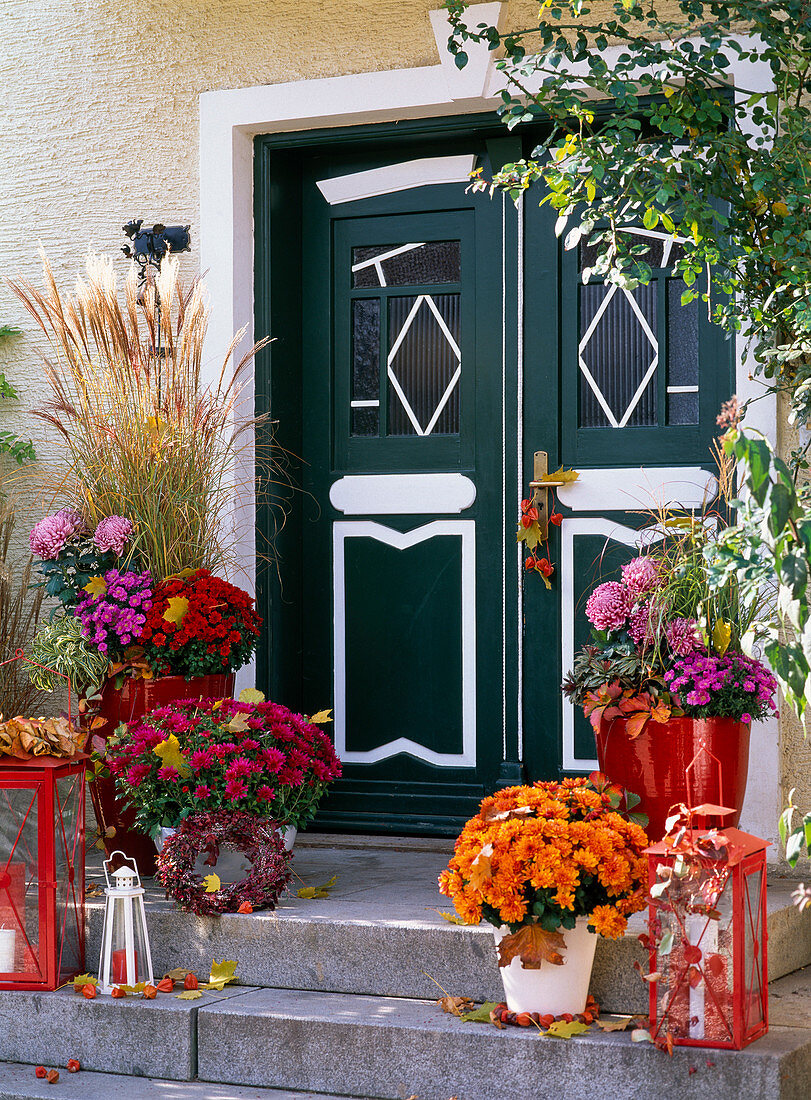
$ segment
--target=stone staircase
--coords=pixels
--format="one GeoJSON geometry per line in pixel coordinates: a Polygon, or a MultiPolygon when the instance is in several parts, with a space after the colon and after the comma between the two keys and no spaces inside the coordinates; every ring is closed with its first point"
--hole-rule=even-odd
{"type": "MultiPolygon", "coordinates": [[[[769,955],[772,998],[771,1033],[742,1052],[677,1048],[672,1059],[645,1045],[632,1045],[629,1034],[593,1032],[569,1041],[540,1039],[533,1030],[464,1023],[441,1012],[435,1002],[442,989],[483,1001],[503,998],[490,929],[451,925],[437,911],[451,908],[434,885],[450,849],[443,841],[376,840],[368,847],[346,838],[304,837],[297,843],[293,869],[305,885],[318,885],[339,876],[327,900],[286,899],[275,912],[202,919],[181,913],[155,889],[148,891],[148,919],[156,976],[178,965],[205,973],[213,958],[237,960],[241,984],[190,1002],[161,994],[153,1001],[78,998],[70,989],[50,994],[0,992],[0,1100],[28,1097],[130,1097],[134,1100],[260,1100],[335,1100],[336,1096],[381,1100],[532,1100],[576,1100],[608,1092],[614,1100],[738,1100],[805,1100],[811,1075],[811,983],[799,970],[811,961],[811,911],[801,915],[790,903],[791,882],[775,881],[769,889],[769,955]],[[84,1067],[76,1076],[63,1071],[56,1087],[34,1078],[32,1064],[62,1067],[74,1056],[84,1067]]],[[[644,925],[641,915],[622,942],[600,941],[591,988],[606,1013],[646,1012],[646,990],[633,969],[633,960],[644,958],[635,937],[644,925]]],[[[88,970],[97,969],[103,899],[89,899],[88,970]]]]}

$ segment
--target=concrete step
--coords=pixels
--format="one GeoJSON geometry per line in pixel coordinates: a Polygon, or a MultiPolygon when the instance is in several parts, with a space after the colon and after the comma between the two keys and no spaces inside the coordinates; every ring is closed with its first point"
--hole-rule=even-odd
{"type": "Polygon", "coordinates": [[[513,1100],[517,1097],[570,1100],[601,1095],[608,1089],[613,1100],[718,1100],[742,1097],[750,1100],[805,1100],[811,1065],[811,1033],[802,1028],[776,1027],[765,1037],[741,1052],[676,1047],[672,1059],[646,1044],[633,1044],[628,1033],[604,1033],[595,1029],[570,1041],[543,1038],[531,1029],[509,1027],[499,1031],[488,1024],[466,1024],[440,1011],[436,1004],[413,1000],[263,989],[201,1008],[198,1017],[198,1075],[203,1080],[315,1091],[328,1088],[343,1095],[398,1100],[415,1095],[420,1100],[513,1100]]]}
{"type": "MultiPolygon", "coordinates": [[[[447,923],[436,910],[452,911],[452,904],[436,889],[437,876],[447,862],[447,851],[402,850],[391,843],[387,848],[329,848],[326,844],[297,848],[293,864],[296,875],[290,891],[274,912],[204,918],[180,912],[153,883],[147,890],[147,915],[155,973],[159,975],[179,965],[206,974],[212,958],[237,960],[241,980],[251,986],[427,999],[440,995],[437,987],[481,1001],[503,998],[490,925],[467,927],[447,923]],[[307,901],[294,895],[298,886],[323,884],[335,874],[338,880],[328,899],[307,901]]],[[[619,941],[598,940],[591,990],[605,1012],[647,1012],[647,989],[633,968],[634,961],[646,962],[636,936],[645,929],[645,914],[637,914],[631,921],[628,934],[619,941]]],[[[774,881],[769,886],[769,973],[772,980],[811,962],[811,908],[802,914],[791,903],[792,881],[774,881]]],[[[99,961],[103,899],[89,898],[88,969],[95,973],[99,961]]],[[[91,868],[91,880],[100,874],[98,861],[91,868]]]]}
{"type": "Polygon", "coordinates": [[[0,1065],[0,1100],[72,1100],[108,1100],[116,1096],[126,1096],[128,1100],[341,1100],[333,1094],[315,1093],[218,1084],[196,1080],[187,1082],[107,1074],[83,1070],[71,1075],[62,1067],[57,1067],[60,1071],[60,1079],[55,1087],[44,1080],[35,1078],[32,1065],[0,1065]]]}

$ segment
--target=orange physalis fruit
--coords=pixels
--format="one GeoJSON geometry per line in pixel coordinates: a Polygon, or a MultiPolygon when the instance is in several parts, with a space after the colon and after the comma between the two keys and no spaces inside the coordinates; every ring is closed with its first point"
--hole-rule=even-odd
{"type": "Polygon", "coordinates": [[[51,1069],[46,1073],[46,1078],[49,1084],[54,1084],[58,1082],[60,1076],[59,1071],[55,1069],[51,1069]]]}
{"type": "Polygon", "coordinates": [[[189,972],[184,979],[184,988],[187,990],[196,990],[199,986],[199,981],[195,974],[189,972]]]}
{"type": "Polygon", "coordinates": [[[124,998],[126,997],[126,993],[120,986],[116,986],[112,988],[111,996],[116,999],[124,998]]]}
{"type": "Polygon", "coordinates": [[[87,999],[94,999],[97,995],[97,989],[95,985],[91,984],[87,984],[82,987],[82,995],[87,999]]]}
{"type": "Polygon", "coordinates": [[[34,1068],[35,1077],[39,1079],[44,1079],[48,1073],[46,1069],[43,1065],[39,1065],[34,1068]]]}
{"type": "Polygon", "coordinates": [[[249,914],[253,913],[253,906],[248,900],[242,902],[238,908],[237,912],[241,914],[249,914]]]}
{"type": "Polygon", "coordinates": [[[69,1059],[66,1066],[68,1072],[73,1073],[79,1072],[81,1068],[79,1061],[75,1059],[69,1059]]]}
{"type": "Polygon", "coordinates": [[[154,985],[147,983],[143,990],[143,995],[145,999],[154,999],[157,994],[157,989],[154,985]]]}
{"type": "Polygon", "coordinates": [[[172,992],[174,987],[174,983],[172,979],[168,977],[164,977],[157,985],[157,990],[160,992],[172,992]]]}

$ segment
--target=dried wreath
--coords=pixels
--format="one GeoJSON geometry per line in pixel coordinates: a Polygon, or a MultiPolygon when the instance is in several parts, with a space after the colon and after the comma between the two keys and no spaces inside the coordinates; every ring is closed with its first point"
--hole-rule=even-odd
{"type": "Polygon", "coordinates": [[[201,915],[237,912],[247,901],[253,910],[274,908],[281,893],[291,878],[290,857],[275,822],[246,813],[227,810],[203,813],[186,818],[165,844],[157,859],[157,879],[182,909],[201,915]],[[222,846],[245,854],[251,866],[250,872],[243,880],[223,885],[216,874],[217,857],[222,846]],[[202,853],[209,853],[213,873],[202,878],[194,867],[202,853]]]}

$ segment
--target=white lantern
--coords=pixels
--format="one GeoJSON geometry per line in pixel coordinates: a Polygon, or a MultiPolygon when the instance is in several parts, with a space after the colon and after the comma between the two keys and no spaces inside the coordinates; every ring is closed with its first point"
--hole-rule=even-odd
{"type": "Polygon", "coordinates": [[[144,905],[144,890],[141,885],[135,860],[121,852],[115,852],[103,863],[107,882],[98,989],[101,993],[110,994],[114,987],[124,985],[133,986],[140,982],[153,983],[153,976],[144,905]],[[125,864],[112,873],[109,869],[116,854],[132,863],[132,867],[125,864]]]}

